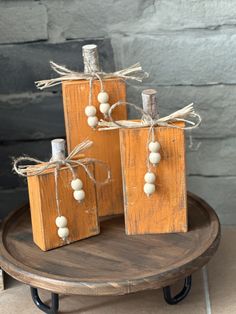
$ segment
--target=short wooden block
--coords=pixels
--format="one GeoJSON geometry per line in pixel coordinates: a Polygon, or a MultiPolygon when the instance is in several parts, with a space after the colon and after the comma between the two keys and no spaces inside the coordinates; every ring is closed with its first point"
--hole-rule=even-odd
{"type": "MultiPolygon", "coordinates": [[[[69,235],[65,243],[58,235],[58,229],[55,223],[56,218],[58,215],[56,207],[55,182],[54,171],[52,168],[45,173],[37,176],[28,177],[28,183],[31,215],[33,235],[34,242],[44,251],[59,247],[69,243],[96,235],[100,232],[99,227],[96,197],[96,192],[94,184],[85,172],[80,166],[73,166],[77,177],[81,179],[83,183],[83,188],[86,194],[85,199],[80,203],[73,198],[73,191],[71,187],[72,176],[71,172],[68,168],[64,167],[59,170],[58,181],[58,187],[61,211],[61,215],[66,217],[68,221],[69,235]]],[[[89,162],[88,166],[93,172],[93,164],[89,162]]]]}
{"type": "MultiPolygon", "coordinates": [[[[108,132],[95,130],[88,126],[87,121],[87,117],[85,114],[85,108],[88,104],[89,94],[89,83],[86,79],[80,81],[62,82],[63,97],[68,153],[79,143],[86,139],[90,139],[94,142],[93,146],[85,152],[86,156],[104,161],[109,165],[112,173],[112,179],[111,183],[105,185],[97,188],[97,192],[99,215],[103,216],[123,213],[123,197],[122,182],[119,139],[119,130],[113,130],[108,132]]],[[[109,95],[109,102],[111,105],[120,100],[125,102],[126,96],[126,89],[125,82],[117,77],[113,79],[107,79],[103,81],[104,89],[109,95]]],[[[99,103],[96,97],[100,91],[100,85],[98,81],[94,79],[93,86],[93,92],[92,103],[97,109],[97,117],[102,120],[103,116],[99,110],[99,103]]],[[[114,111],[114,119],[119,120],[127,118],[126,108],[122,106],[114,111]]],[[[104,170],[99,167],[95,167],[95,175],[98,180],[104,178],[104,170]]]]}
{"type": "Polygon", "coordinates": [[[185,166],[185,146],[184,131],[179,129],[173,128],[159,127],[155,129],[155,139],[159,141],[161,148],[160,152],[162,159],[157,167],[152,167],[152,171],[156,174],[156,189],[155,193],[148,197],[143,191],[144,183],[144,176],[147,171],[146,163],[147,157],[147,144],[149,128],[135,129],[120,129],[120,143],[122,164],[124,191],[125,223],[127,235],[141,234],[187,232],[187,214],[185,166]]]}

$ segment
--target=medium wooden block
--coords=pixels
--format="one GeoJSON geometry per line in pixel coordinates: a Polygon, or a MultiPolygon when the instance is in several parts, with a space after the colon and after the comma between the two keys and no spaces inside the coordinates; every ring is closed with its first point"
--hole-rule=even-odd
{"type": "Polygon", "coordinates": [[[141,234],[187,232],[187,214],[186,191],[185,164],[185,144],[184,131],[176,128],[158,127],[155,130],[155,139],[160,143],[161,147],[160,153],[162,158],[157,167],[152,167],[152,171],[156,174],[156,192],[149,197],[143,192],[144,180],[144,176],[147,171],[146,161],[147,159],[147,144],[149,128],[133,129],[120,129],[120,143],[122,164],[124,191],[125,223],[127,235],[141,234]]]}
{"type": "MultiPolygon", "coordinates": [[[[28,177],[28,183],[31,215],[33,235],[34,242],[44,251],[59,247],[69,243],[96,235],[100,232],[99,227],[96,197],[96,192],[94,184],[85,172],[80,166],[73,166],[77,177],[81,179],[83,183],[83,188],[86,194],[85,199],[80,203],[73,198],[73,190],[71,187],[72,175],[70,170],[65,167],[60,168],[58,178],[58,188],[61,212],[61,215],[66,217],[68,221],[67,227],[69,228],[70,233],[65,243],[58,235],[58,229],[55,223],[55,221],[58,215],[56,204],[55,184],[54,171],[52,168],[45,173],[37,176],[28,177]]],[[[93,172],[93,164],[89,162],[88,166],[93,172]]]]}
{"type": "MultiPolygon", "coordinates": [[[[108,132],[95,130],[88,126],[87,121],[87,117],[85,114],[85,108],[88,104],[89,94],[89,82],[85,80],[81,81],[62,82],[63,97],[66,131],[68,150],[69,152],[80,142],[87,138],[93,141],[93,145],[90,149],[86,150],[85,155],[94,158],[104,161],[109,165],[112,173],[112,181],[105,185],[97,188],[97,192],[99,215],[103,216],[123,213],[123,197],[120,152],[119,135],[119,130],[113,130],[108,132]]],[[[117,77],[112,79],[107,79],[103,81],[104,89],[109,95],[109,102],[111,105],[120,100],[125,102],[126,96],[126,89],[125,82],[117,77]]],[[[99,103],[96,97],[100,91],[100,84],[96,79],[93,83],[93,92],[92,103],[97,109],[97,117],[102,120],[103,116],[99,110],[99,103]]],[[[114,119],[121,120],[127,118],[126,107],[120,106],[114,113],[114,119]]],[[[95,174],[97,180],[102,180],[106,174],[104,174],[104,170],[99,167],[95,166],[95,174]]]]}

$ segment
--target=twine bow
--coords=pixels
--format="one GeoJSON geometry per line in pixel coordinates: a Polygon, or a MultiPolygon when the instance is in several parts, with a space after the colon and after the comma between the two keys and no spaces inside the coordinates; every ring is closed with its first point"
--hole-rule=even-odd
{"type": "MultiPolygon", "coordinates": [[[[195,111],[192,103],[173,113],[167,116],[160,118],[152,118],[152,116],[136,105],[132,103],[119,101],[112,105],[110,109],[108,114],[110,121],[106,121],[102,120],[99,123],[99,131],[110,130],[120,128],[140,128],[149,127],[148,137],[147,142],[147,152],[150,141],[155,142],[155,135],[154,131],[157,126],[165,127],[174,128],[185,130],[191,130],[196,128],[200,125],[201,121],[201,116],[197,113],[195,111]],[[135,121],[125,120],[115,121],[112,116],[112,113],[114,109],[122,105],[126,105],[131,107],[141,114],[142,117],[140,121],[135,121]],[[180,126],[173,123],[175,122],[184,122],[185,124],[184,126],[180,126]]],[[[150,171],[151,165],[147,155],[147,165],[148,171],[150,171]]]]}
{"type": "MultiPolygon", "coordinates": [[[[93,88],[93,80],[98,79],[100,84],[100,88],[101,92],[104,92],[103,79],[115,77],[119,77],[125,80],[130,79],[142,82],[143,79],[148,77],[148,73],[144,72],[139,62],[129,67],[122,70],[111,73],[106,73],[102,71],[96,71],[98,72],[93,71],[93,67],[89,58],[84,60],[86,68],[89,69],[89,73],[79,72],[73,71],[68,69],[64,66],[59,65],[51,61],[50,62],[51,67],[56,73],[60,74],[60,77],[46,80],[36,81],[35,83],[37,88],[41,90],[54,86],[61,84],[63,81],[80,80],[89,80],[89,93],[88,106],[92,106],[93,88]]],[[[107,118],[107,113],[104,113],[104,117],[107,118]]]]}
{"type": "Polygon", "coordinates": [[[63,81],[80,80],[89,80],[98,79],[102,85],[102,79],[117,77],[119,77],[125,80],[128,79],[135,80],[141,82],[143,79],[148,77],[148,73],[143,71],[139,62],[131,66],[121,70],[110,73],[103,72],[103,71],[87,73],[79,72],[74,71],[69,69],[64,66],[56,64],[52,61],[50,61],[51,68],[60,75],[60,77],[44,80],[36,81],[35,83],[37,88],[41,90],[61,84],[63,81]]]}
{"type": "Polygon", "coordinates": [[[73,179],[76,179],[76,174],[74,168],[73,170],[73,165],[81,166],[87,174],[92,181],[96,184],[105,184],[109,182],[111,178],[111,173],[106,163],[96,159],[90,158],[76,159],[72,159],[77,155],[81,153],[86,150],[92,146],[93,142],[89,140],[85,140],[74,148],[68,156],[64,159],[55,160],[51,159],[47,162],[46,162],[30,157],[21,156],[14,160],[13,167],[14,171],[21,176],[26,177],[37,176],[41,174],[45,173],[46,170],[50,169],[54,169],[55,187],[56,200],[57,208],[58,215],[61,216],[60,204],[58,186],[58,173],[61,166],[66,166],[70,169],[73,179]],[[89,169],[87,165],[90,161],[101,165],[107,171],[107,176],[104,181],[97,181],[92,173],[89,169]],[[32,162],[36,165],[18,165],[22,162],[32,162]]]}

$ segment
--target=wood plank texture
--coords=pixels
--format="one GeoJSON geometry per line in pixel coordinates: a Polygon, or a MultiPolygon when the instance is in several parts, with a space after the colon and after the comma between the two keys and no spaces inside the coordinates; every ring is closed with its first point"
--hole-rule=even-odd
{"type": "MultiPolygon", "coordinates": [[[[87,123],[87,118],[85,114],[85,108],[88,104],[89,94],[89,81],[84,81],[63,82],[62,86],[63,90],[63,98],[66,130],[68,150],[69,152],[80,142],[87,138],[93,141],[94,145],[85,152],[86,156],[92,157],[106,162],[110,167],[112,174],[112,182],[104,186],[98,187],[97,194],[99,213],[100,216],[112,215],[114,214],[123,213],[123,197],[122,182],[119,137],[119,131],[115,130],[107,132],[100,132],[89,127],[87,123]]],[[[125,82],[117,77],[113,79],[108,79],[103,81],[104,89],[109,95],[109,103],[112,104],[120,100],[125,101],[126,97],[126,91],[125,82]]],[[[93,94],[92,103],[97,109],[97,115],[100,120],[103,116],[99,111],[99,103],[97,99],[97,96],[100,91],[100,84],[96,79],[93,83],[93,94]]],[[[122,106],[114,112],[114,119],[127,119],[126,108],[122,106]]],[[[104,178],[104,174],[101,168],[95,167],[95,175],[98,180],[104,178]]]]}
{"type": "Polygon", "coordinates": [[[124,190],[124,198],[126,233],[130,235],[135,234],[163,233],[180,232],[187,232],[187,214],[185,172],[185,152],[184,131],[179,129],[173,128],[159,127],[155,129],[155,135],[161,146],[160,154],[162,158],[157,167],[152,167],[152,171],[156,174],[156,192],[149,197],[143,192],[144,180],[144,176],[147,171],[146,161],[147,159],[147,143],[149,128],[135,129],[120,129],[120,141],[122,165],[124,190]]]}
{"type": "Polygon", "coordinates": [[[220,230],[219,221],[213,209],[202,200],[190,194],[188,198],[189,232],[185,233],[126,236],[123,217],[107,218],[101,222],[101,234],[96,237],[92,237],[55,250],[44,252],[35,246],[32,239],[32,234],[28,206],[24,207],[11,214],[5,222],[0,237],[0,266],[13,277],[29,285],[38,287],[59,293],[85,295],[120,295],[142,290],[159,288],[172,283],[192,273],[206,264],[216,251],[220,238],[220,230]]]}
{"type": "MultiPolygon", "coordinates": [[[[60,203],[61,215],[66,217],[68,221],[69,235],[65,243],[57,234],[58,229],[55,223],[56,218],[58,215],[56,208],[55,181],[53,168],[46,173],[36,176],[28,177],[28,183],[30,203],[31,215],[34,242],[44,251],[59,247],[70,243],[79,240],[95,235],[99,234],[99,228],[95,185],[82,168],[83,167],[77,166],[73,167],[78,178],[82,180],[83,184],[83,188],[86,194],[84,201],[80,203],[75,200],[73,196],[73,191],[71,187],[72,175],[69,169],[64,167],[60,169],[58,179],[58,188],[60,203]]],[[[91,163],[87,165],[93,172],[93,164],[91,163]]]]}

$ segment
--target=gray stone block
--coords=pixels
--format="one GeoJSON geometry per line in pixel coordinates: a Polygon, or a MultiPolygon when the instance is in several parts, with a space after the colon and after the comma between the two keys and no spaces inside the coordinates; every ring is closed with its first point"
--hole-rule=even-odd
{"type": "MultiPolygon", "coordinates": [[[[144,1],[140,0],[132,1],[116,1],[104,0],[97,3],[92,0],[82,1],[65,1],[52,0],[43,2],[48,7],[49,25],[49,35],[51,40],[57,40],[81,38],[90,38],[95,36],[106,36],[110,34],[114,25],[120,26],[119,25],[127,21],[131,24],[133,23],[143,16],[149,17],[149,11],[153,12],[155,8],[153,6],[153,1],[149,0],[144,1]]],[[[120,32],[126,29],[117,27],[120,32]]]]}
{"type": "Polygon", "coordinates": [[[231,225],[236,223],[236,210],[235,212],[236,196],[235,190],[236,184],[236,176],[228,177],[209,177],[193,176],[188,177],[188,188],[191,192],[195,193],[201,197],[211,205],[216,211],[219,217],[222,224],[227,224],[231,225]]]}
{"type": "MultiPolygon", "coordinates": [[[[144,85],[135,86],[130,84],[128,87],[128,95],[127,97],[129,101],[141,105],[141,91],[146,88],[156,88],[158,92],[158,102],[161,116],[167,115],[175,111],[192,102],[194,102],[196,110],[202,115],[202,123],[200,127],[192,132],[193,135],[198,138],[218,138],[235,137],[236,131],[236,121],[235,117],[236,113],[236,86],[217,85],[209,86],[167,86],[169,87],[154,85],[145,83],[144,85]]],[[[130,118],[137,116],[133,110],[130,110],[130,118]]]]}
{"type": "Polygon", "coordinates": [[[187,146],[187,165],[188,173],[192,175],[217,176],[236,176],[236,138],[220,139],[210,139],[212,140],[204,139],[200,140],[200,144],[201,144],[198,150],[194,150],[199,142],[197,139],[194,142],[193,150],[190,150],[187,146]]]}
{"type": "Polygon", "coordinates": [[[126,1],[122,0],[113,1],[105,0],[97,4],[93,0],[81,1],[68,1],[62,0],[60,1],[52,0],[43,2],[48,7],[49,23],[49,35],[52,40],[58,40],[76,38],[88,38],[96,35],[101,36],[113,34],[157,34],[164,31],[183,30],[185,29],[204,28],[214,29],[220,26],[229,25],[235,25],[236,21],[236,7],[233,0],[227,1],[220,1],[214,0],[210,1],[198,0],[178,0],[174,2],[170,0],[153,1],[149,0],[126,1]]]}
{"type": "Polygon", "coordinates": [[[52,138],[65,136],[64,120],[62,98],[61,93],[55,94],[44,91],[33,94],[26,95],[19,94],[11,96],[0,97],[0,140],[4,141],[25,140],[35,140],[52,138]]]}
{"type": "MultiPolygon", "coordinates": [[[[221,26],[234,26],[236,22],[236,8],[234,0],[225,0],[221,1],[213,0],[209,1],[199,0],[178,0],[174,1],[170,0],[159,0],[152,3],[148,2],[147,3],[148,8],[142,13],[140,9],[140,15],[138,19],[131,20],[129,19],[121,18],[119,22],[115,23],[111,23],[111,30],[114,32],[132,34],[155,34],[166,31],[193,29],[199,28],[202,29],[207,28],[213,30],[221,26]]],[[[125,11],[126,7],[121,4],[123,1],[119,0],[120,6],[125,11]]]]}
{"type": "Polygon", "coordinates": [[[51,147],[50,140],[46,140],[44,141],[34,141],[22,142],[18,141],[16,142],[9,142],[4,144],[0,146],[1,155],[0,156],[0,160],[1,168],[0,175],[1,189],[11,189],[19,187],[26,187],[26,179],[15,174],[12,169],[13,165],[13,159],[22,156],[28,156],[44,161],[48,161],[51,156],[51,147]]]}
{"type": "Polygon", "coordinates": [[[12,1],[7,6],[5,0],[0,3],[0,43],[9,43],[30,42],[40,40],[47,40],[48,36],[47,31],[47,11],[45,7],[39,3],[35,2],[24,1],[20,1],[20,5],[17,1],[12,1]]]}
{"type": "MultiPolygon", "coordinates": [[[[82,56],[82,46],[91,42],[98,45],[101,66],[106,71],[110,71],[114,70],[113,51],[109,39],[96,39],[87,41],[89,40],[70,41],[56,44],[46,43],[36,43],[20,45],[8,45],[0,46],[0,66],[1,70],[0,83],[0,88],[1,94],[17,93],[37,90],[35,86],[34,82],[38,80],[47,79],[59,76],[50,67],[49,63],[50,59],[59,64],[65,65],[70,69],[83,71],[82,56]]],[[[60,88],[51,88],[50,91],[61,89],[60,88]]]]}
{"type": "Polygon", "coordinates": [[[236,84],[236,35],[234,30],[229,30],[224,32],[218,31],[214,32],[210,31],[167,33],[156,36],[144,35],[130,36],[112,35],[112,45],[114,49],[115,59],[117,66],[124,67],[139,61],[145,70],[150,73],[149,83],[164,85],[200,85],[221,83],[236,84]]]}
{"type": "Polygon", "coordinates": [[[6,217],[10,212],[19,208],[25,204],[28,203],[28,196],[27,189],[25,188],[18,188],[20,189],[4,190],[0,190],[0,200],[1,206],[0,215],[0,219],[2,219],[6,217]]]}

